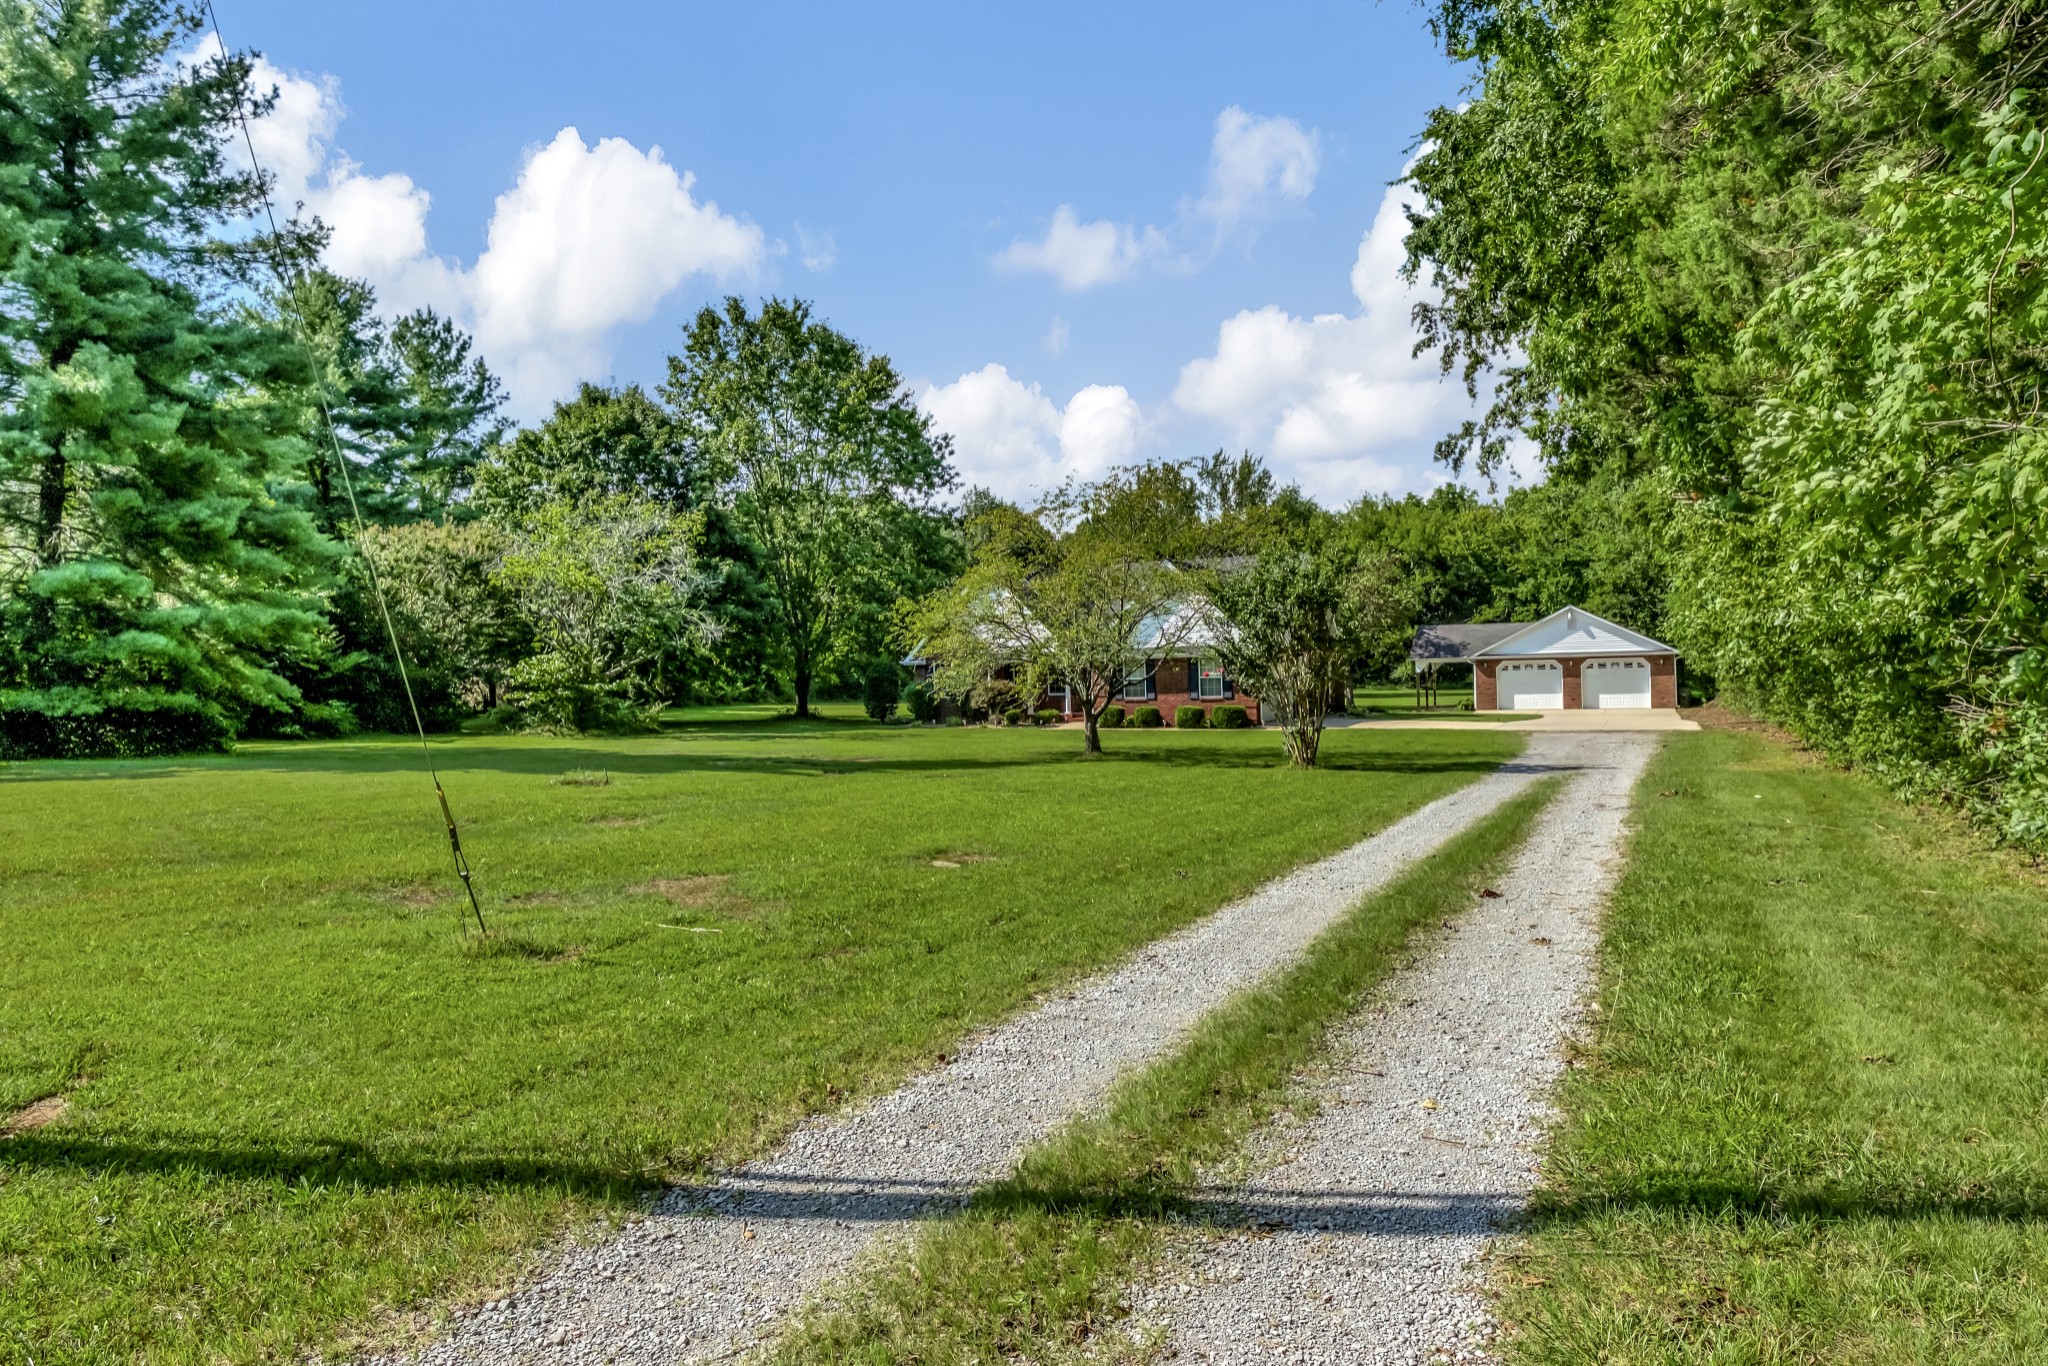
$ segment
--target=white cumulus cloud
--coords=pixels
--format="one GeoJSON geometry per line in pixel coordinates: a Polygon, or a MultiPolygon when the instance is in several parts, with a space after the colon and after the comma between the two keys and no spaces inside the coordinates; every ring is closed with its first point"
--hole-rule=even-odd
{"type": "Polygon", "coordinates": [[[1130,458],[1142,443],[1147,423],[1140,406],[1123,386],[1094,384],[1077,391],[1063,408],[1046,396],[1038,384],[1019,381],[1001,364],[991,363],[946,385],[927,385],[919,401],[938,429],[954,437],[956,461],[968,483],[985,486],[1006,497],[1028,500],[1033,494],[1056,486],[1070,476],[1091,478],[1130,458]]]}
{"type": "Polygon", "coordinates": [[[389,310],[436,306],[473,331],[481,354],[505,377],[516,411],[535,413],[608,365],[611,330],[650,317],[662,300],[694,275],[727,281],[756,272],[769,252],[762,230],[696,195],[693,176],[670,165],[659,146],[642,149],[619,137],[588,142],[571,126],[528,152],[513,185],[495,203],[483,252],[469,266],[433,253],[427,233],[431,195],[402,173],[369,175],[333,145],[344,112],[337,81],[289,73],[259,60],[254,78],[257,91],[278,90],[278,102],[252,129],[258,160],[277,177],[279,196],[287,206],[302,203],[332,229],[324,262],[339,273],[369,280],[389,310]]]}
{"type": "Polygon", "coordinates": [[[1405,209],[1418,201],[1413,190],[1399,185],[1388,189],[1358,249],[1350,280],[1358,311],[1301,317],[1274,306],[1241,312],[1221,323],[1214,352],[1184,365],[1173,398],[1181,411],[1213,420],[1293,472],[1308,493],[1335,502],[1412,486],[1415,455],[1466,415],[1470,405],[1460,384],[1442,379],[1434,355],[1415,356],[1411,311],[1416,302],[1437,297],[1433,288],[1406,282],[1399,275],[1408,227],[1405,209]]]}
{"type": "Polygon", "coordinates": [[[1138,229],[1106,220],[1082,222],[1073,206],[1064,204],[1056,209],[1044,235],[1036,240],[1018,240],[996,255],[995,265],[1006,271],[1033,271],[1048,274],[1069,290],[1081,290],[1127,277],[1148,259],[1166,253],[1167,241],[1157,228],[1138,229]]]}
{"type": "Polygon", "coordinates": [[[1209,186],[1197,209],[1226,233],[1251,216],[1264,213],[1279,201],[1301,201],[1313,192],[1320,163],[1320,136],[1289,117],[1259,117],[1233,105],[1219,113],[1212,140],[1209,186]]]}
{"type": "Polygon", "coordinates": [[[1072,203],[1058,206],[1040,237],[1016,240],[995,255],[994,264],[1000,271],[1045,273],[1071,292],[1123,280],[1147,265],[1180,271],[1195,270],[1228,236],[1266,216],[1279,202],[1305,200],[1313,190],[1320,162],[1320,135],[1288,117],[1254,115],[1233,104],[1219,113],[1213,130],[1207,186],[1200,200],[1182,202],[1177,220],[1169,227],[1136,226],[1107,219],[1083,221],[1072,203]]]}

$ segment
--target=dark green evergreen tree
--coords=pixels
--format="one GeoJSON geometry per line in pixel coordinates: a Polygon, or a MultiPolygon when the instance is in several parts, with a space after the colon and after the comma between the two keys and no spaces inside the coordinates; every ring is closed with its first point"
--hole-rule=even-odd
{"type": "Polygon", "coordinates": [[[251,711],[290,711],[299,699],[275,663],[320,648],[322,621],[310,593],[332,552],[303,504],[304,445],[294,403],[275,397],[306,381],[305,354],[276,326],[249,318],[233,297],[275,242],[222,237],[260,206],[261,182],[229,165],[225,148],[249,89],[249,59],[238,54],[181,62],[201,31],[197,14],[162,0],[0,0],[0,749],[13,754],[148,752],[221,743],[251,711]]]}

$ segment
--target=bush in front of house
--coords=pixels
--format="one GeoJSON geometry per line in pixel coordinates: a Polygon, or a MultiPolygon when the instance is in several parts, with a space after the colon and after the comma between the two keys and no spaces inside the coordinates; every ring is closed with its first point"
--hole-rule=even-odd
{"type": "Polygon", "coordinates": [[[867,671],[863,681],[862,700],[864,711],[874,721],[885,722],[892,718],[902,697],[902,682],[900,665],[891,660],[877,660],[867,671]]]}
{"type": "Polygon", "coordinates": [[[914,720],[922,724],[929,724],[938,718],[940,702],[928,683],[919,682],[904,691],[902,702],[914,720]]]}
{"type": "Polygon", "coordinates": [[[1126,722],[1126,713],[1124,708],[1120,706],[1112,706],[1105,709],[1098,721],[1098,726],[1102,728],[1121,728],[1126,722]]]}
{"type": "Polygon", "coordinates": [[[1012,708],[1001,713],[1003,724],[1014,727],[1022,725],[1025,714],[1021,708],[1012,708]]]}
{"type": "Polygon", "coordinates": [[[1207,719],[1203,708],[1197,705],[1188,704],[1177,707],[1174,714],[1174,727],[1178,729],[1204,728],[1207,719]]]}
{"type": "Polygon", "coordinates": [[[1162,714],[1157,707],[1141,706],[1134,711],[1131,722],[1139,728],[1158,728],[1164,725],[1162,714]]]}
{"type": "Polygon", "coordinates": [[[1040,726],[1056,726],[1062,721],[1062,713],[1056,709],[1047,708],[1036,711],[1033,715],[1034,722],[1040,726]]]}
{"type": "Polygon", "coordinates": [[[1251,724],[1247,710],[1244,706],[1226,704],[1217,706],[1210,715],[1209,723],[1213,728],[1226,729],[1237,729],[1250,728],[1251,724]]]}

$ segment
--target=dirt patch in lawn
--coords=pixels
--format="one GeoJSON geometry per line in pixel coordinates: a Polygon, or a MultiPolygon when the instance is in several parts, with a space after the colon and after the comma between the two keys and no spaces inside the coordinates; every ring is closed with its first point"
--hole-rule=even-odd
{"type": "Polygon", "coordinates": [[[436,906],[442,901],[442,895],[435,887],[422,884],[415,884],[399,888],[389,893],[389,898],[399,905],[412,909],[424,909],[436,906]]]}
{"type": "Polygon", "coordinates": [[[638,826],[645,823],[645,818],[635,816],[615,815],[592,817],[588,823],[593,825],[612,828],[638,826]]]}
{"type": "Polygon", "coordinates": [[[69,1102],[63,1095],[52,1095],[35,1101],[15,1112],[0,1124],[0,1139],[9,1138],[41,1128],[61,1118],[69,1110],[69,1102]]]}
{"type": "Polygon", "coordinates": [[[746,918],[757,914],[761,908],[758,904],[733,890],[731,875],[693,875],[679,878],[655,879],[643,885],[641,891],[663,897],[675,906],[692,910],[709,909],[734,918],[746,918]]]}
{"type": "Polygon", "coordinates": [[[994,861],[994,856],[984,853],[969,851],[943,851],[922,857],[932,868],[949,869],[994,861]]]}

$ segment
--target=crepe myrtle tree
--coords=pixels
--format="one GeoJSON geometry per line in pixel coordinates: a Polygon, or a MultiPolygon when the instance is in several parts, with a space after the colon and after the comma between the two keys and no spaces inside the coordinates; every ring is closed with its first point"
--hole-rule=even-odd
{"type": "Polygon", "coordinates": [[[1074,514],[1088,504],[1089,489],[1064,490],[1033,515],[1004,504],[987,505],[970,522],[968,540],[975,548],[967,570],[955,584],[925,600],[911,618],[907,638],[934,666],[932,685],[942,695],[969,696],[987,691],[1000,669],[1009,669],[1012,684],[1028,697],[1063,683],[1083,720],[1084,754],[1100,755],[1100,718],[1145,653],[1170,653],[1192,620],[1177,607],[1184,576],[1167,564],[1135,553],[1109,519],[1074,514]]]}
{"type": "Polygon", "coordinates": [[[531,721],[542,726],[580,730],[634,723],[638,710],[663,700],[648,686],[652,663],[680,637],[714,638],[718,628],[702,605],[712,582],[693,549],[699,525],[646,498],[621,493],[578,503],[549,503],[511,534],[498,577],[527,619],[536,652],[510,670],[511,696],[531,721]]]}
{"type": "Polygon", "coordinates": [[[1345,547],[1328,534],[1312,534],[1289,542],[1270,545],[1244,565],[1200,573],[1200,593],[1222,665],[1239,684],[1280,717],[1286,753],[1295,766],[1315,767],[1329,698],[1348,684],[1353,663],[1384,632],[1407,617],[1408,601],[1399,567],[1391,557],[1345,547]]]}

